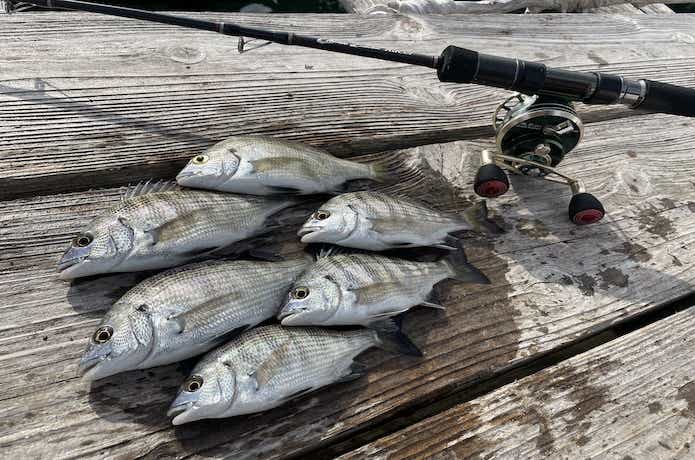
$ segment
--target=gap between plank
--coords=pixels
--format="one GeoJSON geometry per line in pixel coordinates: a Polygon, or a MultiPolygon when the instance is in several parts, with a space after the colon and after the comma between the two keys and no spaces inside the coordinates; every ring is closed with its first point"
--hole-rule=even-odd
{"type": "Polygon", "coordinates": [[[287,458],[294,459],[304,458],[321,459],[331,459],[361,447],[382,437],[392,434],[418,422],[446,411],[457,405],[468,402],[516,381],[556,365],[573,357],[649,325],[662,320],[695,305],[695,293],[690,293],[672,302],[658,306],[629,318],[604,327],[597,327],[594,332],[577,340],[511,366],[469,383],[446,394],[432,395],[400,409],[389,417],[376,421],[368,426],[349,431],[333,441],[313,449],[299,452],[287,458]]]}

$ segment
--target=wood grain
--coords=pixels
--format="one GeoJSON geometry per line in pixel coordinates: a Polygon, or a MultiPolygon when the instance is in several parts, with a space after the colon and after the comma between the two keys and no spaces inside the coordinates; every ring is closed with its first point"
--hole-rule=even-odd
{"type": "MultiPolygon", "coordinates": [[[[335,55],[313,50],[251,42],[246,53],[238,55],[233,37],[90,14],[29,12],[0,17],[3,69],[0,85],[0,138],[0,199],[120,185],[151,177],[171,177],[191,155],[233,134],[268,134],[306,141],[343,156],[424,144],[474,138],[491,134],[490,113],[508,93],[484,87],[440,83],[432,70],[362,58],[335,55]]],[[[474,20],[461,16],[392,16],[195,14],[201,16],[303,32],[357,43],[437,54],[450,43],[490,53],[542,61],[548,65],[583,70],[599,70],[694,86],[695,24],[689,15],[650,17],[564,15],[476,16],[474,20]]],[[[580,110],[587,121],[636,114],[624,108],[600,107],[580,110]]]]}
{"type": "MultiPolygon", "coordinates": [[[[640,14],[638,9],[632,5],[644,6],[657,5],[657,9],[663,11],[661,7],[669,8],[655,0],[639,0],[629,2],[625,0],[493,0],[471,1],[439,0],[341,0],[341,4],[345,10],[352,13],[363,14],[395,13],[424,15],[429,14],[493,14],[510,13],[525,10],[534,13],[538,13],[546,11],[557,11],[565,13],[578,12],[599,12],[617,14],[640,14]]],[[[686,3],[690,0],[677,0],[670,3],[686,3]]]]}
{"type": "Polygon", "coordinates": [[[375,459],[402,458],[514,458],[533,459],[556,458],[612,458],[686,459],[695,456],[695,446],[691,445],[695,435],[695,360],[691,351],[695,345],[695,306],[555,366],[449,410],[342,456],[341,460],[371,458],[375,459]]]}
{"type": "MultiPolygon", "coordinates": [[[[490,208],[507,233],[498,239],[471,235],[465,241],[470,259],[494,281],[491,286],[442,285],[441,296],[447,312],[420,310],[406,318],[406,330],[426,354],[422,361],[371,350],[359,358],[370,370],[368,377],[321,391],[277,409],[254,416],[194,423],[173,429],[163,414],[191,363],[123,374],[88,386],[75,377],[77,361],[99,317],[140,275],[133,274],[98,277],[67,284],[57,279],[54,267],[64,246],[86,221],[118,201],[118,190],[107,189],[5,201],[0,212],[0,285],[5,293],[0,310],[0,360],[5,376],[0,408],[0,449],[6,457],[51,458],[216,457],[251,458],[278,458],[302,454],[318,446],[347,437],[355,430],[375,425],[398,412],[426,404],[479,379],[504,370],[508,366],[570,342],[692,291],[695,257],[692,252],[695,191],[691,144],[695,141],[695,120],[652,115],[589,124],[583,145],[563,162],[563,172],[580,176],[603,201],[610,215],[599,225],[579,228],[569,223],[565,212],[570,191],[552,184],[520,178],[512,179],[513,192],[490,203],[490,208]]],[[[428,180],[436,202],[464,207],[469,201],[478,152],[490,139],[420,147],[401,153],[432,167],[428,180]]]]}

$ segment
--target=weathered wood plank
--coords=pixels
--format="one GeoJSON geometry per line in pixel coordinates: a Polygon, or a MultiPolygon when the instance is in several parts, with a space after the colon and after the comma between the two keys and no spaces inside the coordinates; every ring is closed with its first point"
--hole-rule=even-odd
{"type": "MultiPolygon", "coordinates": [[[[188,367],[179,365],[120,375],[95,384],[91,389],[74,376],[78,357],[101,313],[139,276],[119,275],[84,280],[70,285],[56,279],[55,264],[64,245],[85,221],[118,201],[118,191],[111,189],[7,201],[0,210],[0,284],[5,293],[0,311],[0,360],[5,376],[0,409],[0,448],[6,456],[41,458],[69,457],[202,456],[245,458],[281,458],[345,437],[353,430],[373,425],[397,412],[423,404],[527,358],[549,350],[692,291],[695,257],[692,253],[695,193],[691,143],[695,140],[695,120],[666,116],[646,116],[589,124],[583,146],[567,158],[562,170],[583,177],[588,187],[603,200],[610,214],[602,224],[579,229],[568,222],[565,211],[570,192],[555,185],[518,178],[513,181],[514,192],[489,204],[508,233],[501,238],[466,238],[470,259],[492,278],[492,286],[474,287],[450,283],[441,289],[446,312],[417,311],[406,319],[406,329],[426,355],[422,361],[371,351],[359,359],[371,369],[367,378],[319,392],[278,409],[256,416],[170,427],[164,413],[188,367]]],[[[468,142],[421,147],[403,154],[422,157],[446,178],[434,174],[432,181],[446,180],[451,186],[437,195],[442,202],[468,203],[478,151],[486,142],[468,142]]]]}
{"type": "MultiPolygon", "coordinates": [[[[493,0],[471,1],[441,0],[341,0],[341,4],[346,11],[359,14],[388,13],[415,14],[419,15],[430,14],[496,14],[527,10],[534,13],[539,13],[544,11],[577,12],[610,12],[614,14],[639,14],[639,10],[632,5],[647,6],[653,4],[668,8],[657,0],[639,0],[635,1],[617,0],[493,0]]],[[[690,0],[676,0],[676,3],[688,3],[690,0]]]]}
{"type": "MultiPolygon", "coordinates": [[[[289,47],[251,42],[248,52],[238,56],[234,38],[95,15],[64,13],[3,15],[0,40],[3,44],[3,74],[0,84],[0,143],[4,162],[0,162],[0,196],[5,198],[119,185],[148,177],[169,177],[195,152],[233,134],[251,133],[276,135],[307,141],[343,155],[477,137],[490,133],[490,114],[507,92],[474,86],[438,83],[433,70],[289,47]]],[[[692,16],[643,17],[566,15],[482,16],[471,20],[458,16],[416,17],[373,15],[365,18],[345,15],[200,15],[316,34],[329,38],[437,54],[450,42],[490,53],[544,61],[548,64],[582,70],[597,69],[694,86],[695,26],[692,16]]],[[[627,115],[628,109],[601,107],[582,112],[587,120],[627,115]]]]}
{"type": "Polygon", "coordinates": [[[695,346],[695,306],[555,366],[468,402],[369,444],[340,458],[344,460],[368,458],[514,458],[533,459],[556,458],[615,458],[684,459],[693,457],[695,448],[691,445],[695,435],[695,361],[692,351],[695,346]]]}

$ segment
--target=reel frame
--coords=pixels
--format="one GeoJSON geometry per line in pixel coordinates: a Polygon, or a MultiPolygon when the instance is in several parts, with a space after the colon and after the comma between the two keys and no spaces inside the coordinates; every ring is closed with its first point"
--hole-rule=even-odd
{"type": "Polygon", "coordinates": [[[556,98],[541,98],[537,96],[527,96],[515,93],[498,106],[493,115],[493,124],[496,134],[496,152],[485,148],[481,153],[481,164],[476,175],[474,189],[478,195],[488,198],[495,198],[505,193],[509,188],[509,181],[505,171],[515,174],[544,180],[565,185],[571,189],[572,197],[569,206],[569,217],[575,224],[582,225],[596,223],[604,217],[605,211],[598,199],[587,191],[583,182],[560,171],[557,166],[567,154],[577,146],[583,137],[583,125],[573,108],[570,101],[556,98]]]}

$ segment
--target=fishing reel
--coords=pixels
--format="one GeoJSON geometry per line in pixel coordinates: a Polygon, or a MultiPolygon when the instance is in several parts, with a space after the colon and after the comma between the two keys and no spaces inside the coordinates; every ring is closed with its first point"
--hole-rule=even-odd
{"type": "Polygon", "coordinates": [[[496,153],[485,149],[481,155],[481,165],[475,177],[474,188],[475,192],[482,197],[493,198],[500,196],[509,190],[509,181],[505,170],[512,173],[546,180],[567,185],[571,190],[573,195],[569,205],[569,217],[575,224],[584,225],[595,223],[603,218],[605,211],[599,200],[591,194],[586,192],[581,180],[566,175],[555,169],[565,156],[579,144],[583,134],[583,125],[573,108],[571,102],[565,99],[545,96],[515,94],[503,102],[495,112],[493,120],[496,136],[496,153]]]}

